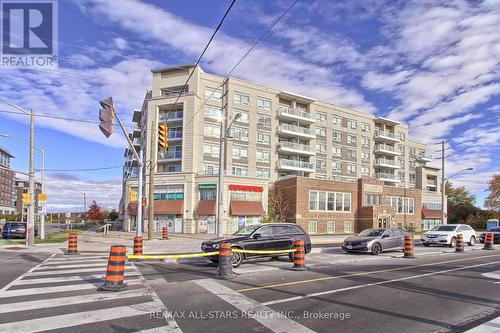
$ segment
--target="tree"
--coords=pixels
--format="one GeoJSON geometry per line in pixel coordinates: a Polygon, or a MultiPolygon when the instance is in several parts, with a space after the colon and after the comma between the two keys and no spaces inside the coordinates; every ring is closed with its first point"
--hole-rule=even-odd
{"type": "Polygon", "coordinates": [[[117,211],[114,209],[109,212],[108,217],[110,221],[114,221],[118,220],[119,215],[117,211]]]}
{"type": "Polygon", "coordinates": [[[470,194],[468,190],[463,186],[454,188],[451,181],[446,181],[445,186],[445,192],[447,196],[448,218],[448,223],[452,224],[459,223],[466,223],[472,225],[474,225],[479,222],[478,217],[478,210],[475,206],[476,199],[474,195],[470,194]]]}
{"type": "Polygon", "coordinates": [[[272,185],[269,190],[268,199],[268,218],[269,222],[286,222],[286,217],[289,203],[286,199],[283,190],[276,186],[277,185],[272,185]]]}
{"type": "Polygon", "coordinates": [[[94,221],[100,221],[102,218],[102,210],[95,200],[94,200],[90,206],[88,211],[87,214],[90,219],[94,221]]]}
{"type": "Polygon", "coordinates": [[[500,211],[500,174],[497,174],[492,176],[492,178],[489,183],[488,189],[490,193],[486,198],[485,201],[485,207],[494,211],[500,211]]]}
{"type": "Polygon", "coordinates": [[[476,202],[476,198],[475,195],[470,194],[468,190],[463,186],[454,188],[452,182],[448,180],[445,184],[445,193],[448,199],[447,201],[449,206],[455,207],[461,205],[474,206],[476,202]]]}

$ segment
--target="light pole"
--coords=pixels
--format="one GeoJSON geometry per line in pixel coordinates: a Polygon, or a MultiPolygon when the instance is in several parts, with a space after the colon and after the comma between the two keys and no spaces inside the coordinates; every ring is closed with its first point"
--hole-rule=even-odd
{"type": "Polygon", "coordinates": [[[441,206],[441,210],[442,224],[446,224],[444,201],[445,203],[445,182],[455,176],[465,171],[471,171],[475,168],[470,167],[461,170],[446,178],[443,177],[442,179],[441,188],[441,201],[442,205],[441,206]]]}
{"type": "MultiPolygon", "coordinates": [[[[39,148],[35,146],[33,146],[34,149],[40,152],[41,156],[41,189],[42,193],[45,193],[45,153],[43,148],[39,148]]],[[[45,215],[43,212],[40,216],[40,238],[45,240],[45,215]]],[[[0,134],[0,137],[12,138],[31,147],[30,143],[23,140],[14,136],[7,134],[0,134]]],[[[35,199],[34,195],[30,194],[32,202],[30,206],[34,206],[35,199]]],[[[27,173],[30,177],[31,172],[27,173]]],[[[30,216],[28,212],[28,217],[30,216]]],[[[34,176],[33,179],[34,182],[34,176]]],[[[31,159],[31,154],[30,157],[31,159]]],[[[34,215],[34,210],[33,213],[34,215]]]]}

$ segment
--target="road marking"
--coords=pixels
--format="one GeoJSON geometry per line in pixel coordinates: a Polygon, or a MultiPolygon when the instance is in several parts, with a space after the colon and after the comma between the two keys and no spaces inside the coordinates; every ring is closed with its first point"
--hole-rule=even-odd
{"type": "Polygon", "coordinates": [[[71,264],[72,262],[79,263],[106,263],[109,261],[106,259],[95,259],[89,260],[83,259],[85,260],[77,260],[79,261],[74,260],[54,261],[50,261],[44,264],[46,265],[43,266],[49,267],[58,265],[71,264]]]}
{"type": "Polygon", "coordinates": [[[47,269],[60,269],[71,268],[69,269],[76,268],[95,267],[107,267],[106,263],[96,263],[90,264],[84,263],[86,264],[74,263],[76,264],[66,265],[46,266],[46,265],[39,267],[34,270],[35,272],[40,271],[47,269]]]}
{"type": "Polygon", "coordinates": [[[30,274],[33,270],[42,265],[48,261],[57,254],[53,254],[37,265],[33,267],[29,270],[18,277],[2,288],[0,289],[0,293],[8,289],[26,276],[30,274]]]}
{"type": "MultiPolygon", "coordinates": [[[[77,284],[61,286],[45,287],[33,288],[21,289],[7,290],[0,294],[0,298],[4,298],[21,296],[34,295],[47,294],[51,293],[83,290],[96,289],[98,288],[97,284],[86,283],[88,284],[77,284]]],[[[142,280],[131,280],[124,283],[131,285],[138,285],[142,284],[142,280]]]]}
{"type": "Polygon", "coordinates": [[[144,296],[150,296],[148,292],[144,289],[137,289],[135,290],[127,290],[116,293],[102,293],[93,295],[77,296],[64,297],[39,300],[22,302],[7,304],[1,304],[0,310],[0,314],[21,311],[35,310],[55,307],[60,306],[88,303],[111,300],[144,296]]]}
{"type": "Polygon", "coordinates": [[[456,259],[432,263],[399,267],[395,268],[385,269],[366,272],[362,272],[342,275],[334,276],[328,276],[320,278],[316,278],[312,279],[295,281],[254,287],[238,289],[237,292],[243,292],[274,288],[284,286],[294,285],[315,282],[338,279],[359,276],[364,276],[374,274],[397,271],[405,270],[413,268],[428,267],[444,264],[457,262],[468,261],[476,259],[482,259],[487,258],[496,257],[500,256],[500,254],[496,254],[492,255],[489,255],[477,257],[456,259]]]}
{"type": "Polygon", "coordinates": [[[365,284],[342,288],[329,290],[325,291],[308,294],[301,296],[297,296],[284,299],[276,300],[260,303],[267,306],[270,305],[279,304],[287,302],[309,298],[346,291],[364,288],[367,287],[387,284],[402,281],[425,277],[435,275],[457,271],[500,263],[500,260],[495,262],[485,263],[462,267],[433,272],[421,274],[400,278],[365,284]]]}
{"type": "MultiPolygon", "coordinates": [[[[103,273],[103,275],[106,271],[106,267],[104,265],[103,267],[89,268],[82,269],[66,270],[43,271],[32,272],[31,271],[30,276],[42,276],[53,275],[64,274],[85,273],[90,272],[103,273]]],[[[129,270],[133,268],[130,266],[125,266],[125,270],[129,270]]]]}
{"type": "Polygon", "coordinates": [[[494,319],[476,327],[465,332],[466,333],[498,333],[500,329],[500,317],[498,317],[494,319]]]}
{"type": "MultiPolygon", "coordinates": [[[[496,270],[498,271],[495,271],[487,273],[483,273],[482,275],[486,277],[496,279],[500,279],[500,270],[496,270]]],[[[497,283],[499,282],[494,282],[497,283]]]]}
{"type": "MultiPolygon", "coordinates": [[[[86,281],[98,279],[104,279],[104,274],[99,274],[95,275],[90,275],[72,276],[58,277],[46,278],[24,279],[17,282],[16,285],[44,284],[45,283],[54,283],[72,281],[86,281]]],[[[125,279],[139,275],[137,272],[129,272],[125,275],[125,279]]]]}
{"type": "Polygon", "coordinates": [[[158,306],[157,302],[149,302],[144,303],[105,309],[94,310],[41,318],[36,318],[22,321],[0,324],[0,332],[33,332],[34,328],[37,331],[54,330],[62,328],[66,328],[86,324],[94,323],[126,317],[141,315],[147,315],[153,312],[162,310],[155,308],[158,306]]]}
{"type": "Polygon", "coordinates": [[[261,304],[227,287],[222,285],[211,279],[202,279],[194,282],[196,283],[225,301],[265,326],[273,332],[315,332],[291,319],[281,315],[268,307],[261,304]]]}

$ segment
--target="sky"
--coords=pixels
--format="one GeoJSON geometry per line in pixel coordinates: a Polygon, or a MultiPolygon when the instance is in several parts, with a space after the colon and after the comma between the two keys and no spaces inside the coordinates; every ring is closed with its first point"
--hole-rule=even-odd
{"type": "MultiPolygon", "coordinates": [[[[500,172],[500,31],[500,1],[377,1],[327,1],[299,0],[287,14],[237,68],[233,76],[305,95],[380,116],[391,118],[408,124],[412,138],[429,144],[432,155],[439,158],[439,141],[446,141],[446,177],[472,166],[473,172],[463,172],[453,178],[453,184],[467,187],[476,197],[481,206],[487,193],[487,184],[492,175],[500,172]]],[[[195,62],[231,1],[175,0],[168,1],[104,0],[59,0],[59,68],[52,70],[0,70],[0,96],[38,114],[97,121],[100,99],[113,96],[117,112],[130,131],[132,110],[140,108],[146,91],[151,85],[151,68],[195,62]]],[[[117,208],[121,194],[123,154],[127,142],[119,131],[106,140],[96,124],[37,117],[35,145],[45,150],[46,185],[49,211],[82,210],[84,192],[89,203],[94,199],[105,208],[117,208]],[[71,171],[67,170],[101,167],[114,167],[98,171],[71,171]]],[[[205,71],[225,76],[246,51],[294,1],[290,0],[262,1],[237,1],[200,64],[205,71]]],[[[14,153],[12,168],[22,171],[28,170],[28,148],[22,141],[28,141],[29,130],[27,117],[4,112],[14,109],[0,102],[0,134],[9,134],[7,138],[0,137],[0,145],[14,153]]],[[[37,153],[37,169],[41,162],[37,153]]]]}

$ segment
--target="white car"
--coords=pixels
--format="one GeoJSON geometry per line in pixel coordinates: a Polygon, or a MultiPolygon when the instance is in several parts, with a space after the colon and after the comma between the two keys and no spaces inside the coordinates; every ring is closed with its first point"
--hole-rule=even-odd
{"type": "Polygon", "coordinates": [[[448,224],[446,225],[441,225],[437,226],[431,230],[426,232],[421,235],[421,240],[424,246],[437,245],[447,245],[451,247],[455,247],[456,243],[457,235],[462,233],[464,242],[471,246],[473,246],[476,242],[476,234],[475,230],[468,225],[464,224],[448,224]]]}

